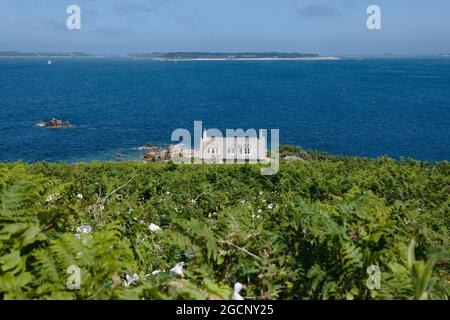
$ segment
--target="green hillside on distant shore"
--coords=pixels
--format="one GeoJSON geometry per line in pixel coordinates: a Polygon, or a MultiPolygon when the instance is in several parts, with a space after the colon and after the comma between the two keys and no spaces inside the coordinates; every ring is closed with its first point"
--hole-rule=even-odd
{"type": "Polygon", "coordinates": [[[234,53],[220,52],[173,52],[169,53],[132,53],[125,56],[132,57],[140,58],[157,59],[199,59],[250,59],[277,58],[290,59],[301,58],[316,58],[321,57],[317,54],[303,53],[294,53],[272,52],[238,52],[234,53]]]}
{"type": "Polygon", "coordinates": [[[0,51],[0,57],[91,57],[95,55],[93,55],[88,53],[80,52],[71,52],[67,53],[55,52],[28,52],[6,51],[0,51]]]}

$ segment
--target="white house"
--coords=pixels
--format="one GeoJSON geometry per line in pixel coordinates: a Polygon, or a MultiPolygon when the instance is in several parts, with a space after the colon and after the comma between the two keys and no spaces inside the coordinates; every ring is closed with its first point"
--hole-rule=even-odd
{"type": "Polygon", "coordinates": [[[242,161],[265,161],[268,159],[267,154],[267,144],[265,130],[259,130],[259,138],[254,131],[254,135],[247,134],[240,136],[223,137],[207,136],[207,131],[205,128],[202,138],[200,139],[199,150],[196,150],[196,156],[206,161],[214,162],[233,161],[233,160],[242,161]]]}

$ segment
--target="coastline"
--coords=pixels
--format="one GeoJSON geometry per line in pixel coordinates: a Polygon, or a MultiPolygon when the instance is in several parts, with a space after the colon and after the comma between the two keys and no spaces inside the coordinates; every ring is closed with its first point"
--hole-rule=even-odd
{"type": "Polygon", "coordinates": [[[0,56],[0,59],[98,59],[113,58],[133,60],[144,60],[148,61],[169,62],[196,61],[334,61],[343,60],[340,58],[331,56],[323,57],[282,58],[217,58],[152,58],[139,57],[125,56],[120,57],[94,56],[0,56]]]}
{"type": "Polygon", "coordinates": [[[127,58],[137,60],[165,61],[173,62],[177,61],[333,61],[342,60],[339,58],[330,56],[328,57],[319,57],[285,58],[276,58],[278,57],[270,58],[177,58],[179,59],[171,58],[147,58],[129,57],[125,56],[124,58],[127,58]]]}

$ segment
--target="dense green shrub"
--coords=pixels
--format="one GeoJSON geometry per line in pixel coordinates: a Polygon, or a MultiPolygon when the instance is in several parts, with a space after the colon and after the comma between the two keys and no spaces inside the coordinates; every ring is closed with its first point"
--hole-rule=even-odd
{"type": "MultiPolygon", "coordinates": [[[[449,252],[450,200],[450,166],[448,162],[428,163],[411,160],[369,159],[309,155],[316,160],[284,162],[276,176],[261,176],[257,165],[189,165],[97,162],[76,164],[0,164],[0,299],[229,299],[235,282],[245,284],[241,294],[250,299],[448,299],[450,276],[449,252]],[[67,267],[77,265],[81,272],[81,285],[79,291],[67,288],[67,267]],[[381,269],[381,289],[369,290],[367,268],[373,264],[381,269]],[[179,262],[184,262],[184,277],[169,274],[169,270],[179,262]],[[92,225],[93,232],[75,237],[77,226],[92,225]],[[124,280],[136,273],[140,279],[125,287],[124,280]],[[161,226],[161,232],[151,232],[148,228],[151,223],[161,226]]],[[[304,152],[288,148],[282,152],[304,152]]]]}

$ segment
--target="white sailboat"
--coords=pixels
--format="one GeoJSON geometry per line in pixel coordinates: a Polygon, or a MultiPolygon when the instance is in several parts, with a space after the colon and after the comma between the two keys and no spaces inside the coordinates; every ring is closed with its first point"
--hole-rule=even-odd
{"type": "Polygon", "coordinates": [[[50,58],[47,63],[49,65],[53,64],[52,63],[52,60],[50,58]]]}

